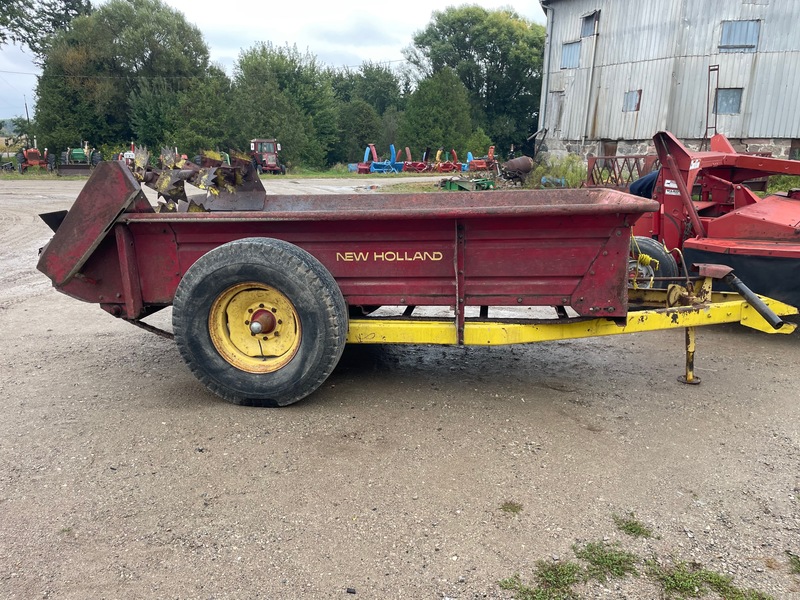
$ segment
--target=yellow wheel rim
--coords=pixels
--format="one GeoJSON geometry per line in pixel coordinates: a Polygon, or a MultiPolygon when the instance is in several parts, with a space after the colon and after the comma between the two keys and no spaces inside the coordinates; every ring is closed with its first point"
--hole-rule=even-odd
{"type": "Polygon", "coordinates": [[[232,366],[249,373],[268,373],[276,371],[285,366],[296,354],[302,339],[299,317],[291,301],[280,291],[261,283],[249,282],[235,285],[222,292],[214,301],[209,316],[209,330],[211,339],[219,354],[232,366]]]}

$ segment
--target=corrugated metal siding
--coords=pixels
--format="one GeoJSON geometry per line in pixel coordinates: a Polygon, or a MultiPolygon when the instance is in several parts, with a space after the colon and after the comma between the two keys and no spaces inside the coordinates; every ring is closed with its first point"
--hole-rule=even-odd
{"type": "MultiPolygon", "coordinates": [[[[737,115],[717,115],[717,130],[733,138],[800,138],[800,111],[796,108],[800,94],[800,37],[792,30],[800,20],[800,3],[796,0],[770,0],[769,4],[753,4],[720,0],[550,0],[553,11],[551,43],[553,47],[549,90],[565,92],[559,139],[647,139],[660,129],[667,129],[684,138],[701,138],[705,132],[709,65],[719,64],[719,88],[743,87],[741,112],[737,115]],[[723,21],[759,21],[757,52],[732,52],[721,50],[723,21]],[[581,40],[579,68],[560,69],[562,44],[581,40]],[[580,37],[582,17],[600,10],[598,38],[580,37]],[[640,111],[622,112],[624,92],[642,88],[640,111]],[[592,76],[593,43],[596,38],[598,47],[592,76]],[[592,95],[588,98],[590,77],[592,81],[592,95]]],[[[753,32],[741,25],[723,41],[734,44],[745,41],[753,32]]],[[[547,108],[545,124],[552,132],[553,116],[547,108]]]]}

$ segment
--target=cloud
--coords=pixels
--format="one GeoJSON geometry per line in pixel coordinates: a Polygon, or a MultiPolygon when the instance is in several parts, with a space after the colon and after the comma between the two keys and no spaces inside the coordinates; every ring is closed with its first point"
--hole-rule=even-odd
{"type": "Polygon", "coordinates": [[[323,44],[337,44],[347,46],[372,48],[377,47],[392,47],[401,46],[410,42],[410,38],[407,31],[398,32],[391,22],[369,20],[363,17],[359,17],[342,26],[325,23],[319,23],[310,27],[308,32],[313,39],[323,44]]]}

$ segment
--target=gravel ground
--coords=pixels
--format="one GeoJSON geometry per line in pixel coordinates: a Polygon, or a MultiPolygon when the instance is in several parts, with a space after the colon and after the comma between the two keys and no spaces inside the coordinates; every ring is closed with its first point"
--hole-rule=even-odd
{"type": "MultiPolygon", "coordinates": [[[[515,573],[530,582],[537,561],[574,561],[573,545],[603,540],[662,563],[695,562],[775,598],[800,598],[800,576],[791,573],[787,551],[800,555],[800,380],[800,335],[770,336],[734,325],[699,329],[697,370],[702,386],[683,386],[675,381],[683,366],[683,332],[676,331],[502,348],[349,347],[332,377],[311,397],[286,409],[248,409],[227,404],[206,391],[183,364],[174,343],[117,321],[99,308],[59,295],[35,268],[37,250],[50,236],[36,213],[69,207],[83,183],[79,181],[0,180],[0,333],[4,356],[0,373],[0,598],[205,598],[512,598],[497,582],[515,573]],[[632,513],[656,534],[650,539],[631,538],[617,529],[612,516],[632,513]],[[500,510],[504,502],[519,503],[519,514],[500,510]]],[[[576,586],[581,598],[659,599],[661,592],[649,576],[576,586]]],[[[264,179],[272,192],[290,193],[331,191],[354,181],[264,179]]],[[[169,326],[169,314],[152,317],[153,324],[169,326]]]]}

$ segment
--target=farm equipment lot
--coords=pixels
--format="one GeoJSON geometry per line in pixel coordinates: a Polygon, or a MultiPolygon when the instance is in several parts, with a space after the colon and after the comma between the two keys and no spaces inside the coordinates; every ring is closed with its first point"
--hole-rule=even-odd
{"type": "MultiPolygon", "coordinates": [[[[800,553],[800,380],[800,335],[770,336],[735,325],[699,329],[696,371],[704,384],[687,387],[675,382],[684,365],[682,330],[498,348],[351,346],[323,387],[299,404],[278,411],[231,406],[205,389],[181,360],[175,344],[113,318],[98,307],[65,299],[35,267],[38,250],[52,235],[37,214],[71,207],[84,181],[0,180],[0,330],[4,351],[0,390],[4,416],[0,425],[0,582],[4,597],[106,598],[347,598],[352,587],[360,598],[510,598],[496,582],[517,572],[528,581],[537,560],[573,559],[572,544],[609,538],[642,557],[698,563],[734,577],[734,584],[782,598],[800,594],[800,577],[791,574],[786,552],[800,553]],[[661,538],[634,540],[616,529],[612,516],[632,512],[661,538]],[[499,509],[507,501],[522,505],[517,515],[499,509]]],[[[578,588],[584,597],[651,599],[659,593],[649,578],[630,578],[578,588]]],[[[318,193],[371,185],[372,180],[301,180],[265,178],[268,193],[318,193]]],[[[157,315],[150,322],[169,328],[169,315],[157,315]]]]}

